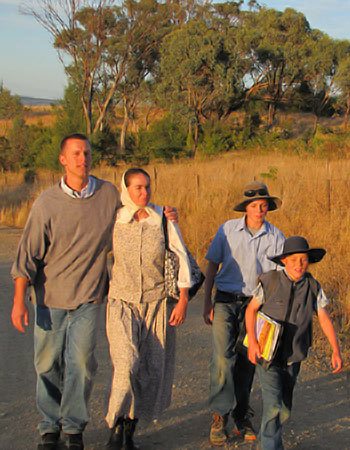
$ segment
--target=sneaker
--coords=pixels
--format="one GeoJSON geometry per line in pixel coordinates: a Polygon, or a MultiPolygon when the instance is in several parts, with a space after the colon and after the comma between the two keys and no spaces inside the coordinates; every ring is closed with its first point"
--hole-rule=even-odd
{"type": "Polygon", "coordinates": [[[45,433],[45,434],[41,436],[41,442],[38,446],[38,450],[55,450],[57,447],[59,442],[60,436],[60,432],[54,432],[50,433],[45,433]]]}
{"type": "Polygon", "coordinates": [[[237,436],[241,437],[246,441],[251,442],[256,440],[257,439],[255,430],[254,429],[251,421],[247,416],[245,419],[241,420],[235,420],[236,427],[234,428],[233,433],[237,436]]]}
{"type": "Polygon", "coordinates": [[[68,440],[68,445],[67,443],[68,450],[83,450],[84,448],[82,432],[77,434],[67,434],[68,440]]]}
{"type": "Polygon", "coordinates": [[[210,431],[210,444],[214,446],[222,446],[226,444],[228,440],[227,434],[225,429],[227,422],[228,416],[227,414],[223,416],[222,416],[217,413],[213,413],[212,421],[210,431]]]}

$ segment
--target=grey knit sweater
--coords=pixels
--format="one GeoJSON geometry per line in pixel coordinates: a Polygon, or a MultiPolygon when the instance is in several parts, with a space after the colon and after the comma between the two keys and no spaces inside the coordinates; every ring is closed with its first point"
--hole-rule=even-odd
{"type": "Polygon", "coordinates": [[[90,198],[76,199],[70,197],[62,191],[58,184],[43,192],[34,203],[20,241],[16,258],[11,271],[13,278],[24,277],[28,279],[32,289],[31,299],[37,304],[62,309],[75,309],[81,304],[93,301],[102,302],[106,287],[106,256],[111,247],[112,232],[116,210],[121,205],[118,190],[110,183],[96,178],[96,191],[90,198]]]}

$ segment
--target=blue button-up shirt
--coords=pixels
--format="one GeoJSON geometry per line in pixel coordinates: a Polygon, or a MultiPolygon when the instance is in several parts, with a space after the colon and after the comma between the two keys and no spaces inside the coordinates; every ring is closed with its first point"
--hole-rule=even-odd
{"type": "Polygon", "coordinates": [[[206,255],[206,259],[220,265],[219,270],[215,278],[215,284],[218,289],[226,292],[235,293],[242,293],[245,295],[251,295],[258,282],[258,276],[262,273],[276,268],[276,264],[269,260],[267,256],[274,256],[282,253],[285,238],[282,232],[269,222],[265,221],[259,231],[254,236],[246,229],[245,216],[240,219],[230,220],[226,222],[220,227],[211,244],[206,255]]]}

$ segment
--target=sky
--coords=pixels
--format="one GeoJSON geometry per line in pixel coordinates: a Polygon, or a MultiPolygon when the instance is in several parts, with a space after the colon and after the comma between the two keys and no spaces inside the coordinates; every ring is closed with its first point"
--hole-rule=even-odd
{"type": "MultiPolygon", "coordinates": [[[[14,94],[39,98],[56,99],[62,97],[66,83],[66,79],[63,68],[53,47],[50,35],[35,21],[33,17],[21,15],[19,11],[19,5],[24,1],[20,0],[0,0],[0,82],[14,94]]],[[[296,0],[292,1],[278,0],[261,0],[260,4],[283,11],[287,7],[291,7],[305,14],[312,28],[317,28],[325,32],[334,38],[345,39],[350,39],[350,0],[296,0]]]]}

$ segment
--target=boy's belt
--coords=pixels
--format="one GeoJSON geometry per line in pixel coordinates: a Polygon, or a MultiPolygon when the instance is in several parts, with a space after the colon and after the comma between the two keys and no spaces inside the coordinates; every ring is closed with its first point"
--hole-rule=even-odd
{"type": "Polygon", "coordinates": [[[243,303],[250,299],[252,297],[248,296],[247,296],[242,293],[231,293],[223,291],[217,289],[214,299],[215,303],[236,303],[240,302],[243,303]]]}

